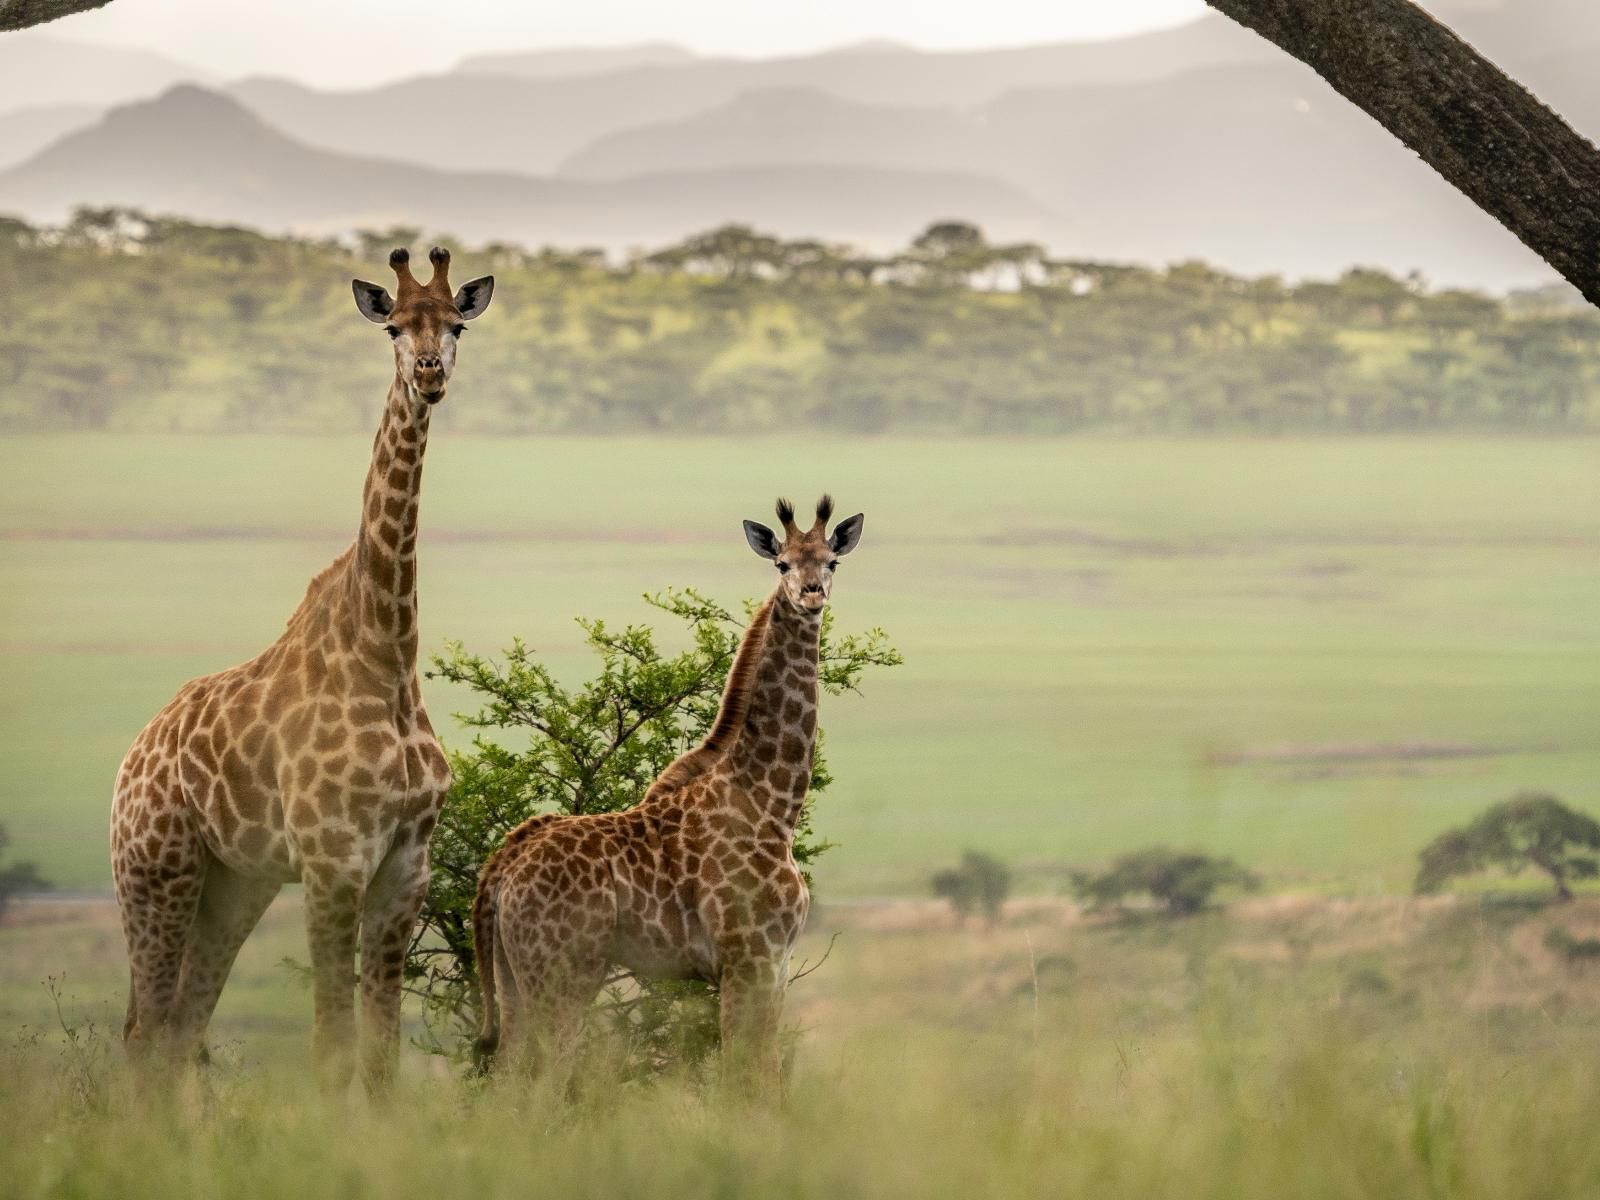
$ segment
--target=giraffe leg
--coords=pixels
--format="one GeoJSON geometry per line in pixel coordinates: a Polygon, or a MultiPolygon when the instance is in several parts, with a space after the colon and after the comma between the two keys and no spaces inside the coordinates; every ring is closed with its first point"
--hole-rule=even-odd
{"type": "Polygon", "coordinates": [[[334,872],[306,872],[305,911],[313,977],[314,1017],[313,1054],[320,1085],[325,1094],[342,1097],[354,1073],[355,1008],[354,1003],[356,946],[364,888],[353,879],[334,872]]]}
{"type": "Polygon", "coordinates": [[[593,989],[582,995],[577,988],[536,988],[524,1006],[522,1018],[517,1024],[518,1044],[510,1048],[513,1061],[518,1063],[525,1079],[538,1084],[551,1096],[560,1097],[566,1093],[575,1068],[584,1014],[604,977],[603,966],[595,975],[593,989]]]}
{"type": "Polygon", "coordinates": [[[502,1053],[528,1081],[536,1081],[552,1095],[563,1095],[574,1069],[584,1014],[605,980],[608,961],[601,945],[565,946],[556,952],[530,955],[508,954],[515,995],[513,1011],[502,1010],[502,1053]]]}
{"type": "Polygon", "coordinates": [[[175,1048],[186,1057],[203,1058],[205,1033],[240,947],[280,890],[280,881],[242,876],[213,858],[207,865],[204,884],[185,952],[173,1023],[175,1048]]]}
{"type": "Polygon", "coordinates": [[[507,957],[506,948],[502,939],[497,936],[494,946],[499,1033],[497,1046],[486,1059],[486,1070],[493,1070],[503,1057],[507,1062],[517,1059],[524,1044],[525,1028],[525,1000],[516,982],[515,973],[507,957]]]}
{"type": "Polygon", "coordinates": [[[383,1094],[391,1083],[398,1061],[403,966],[429,883],[429,857],[425,840],[421,845],[409,844],[389,852],[367,889],[361,922],[362,1074],[369,1095],[383,1094]]]}
{"type": "Polygon", "coordinates": [[[143,1069],[170,1057],[175,1009],[186,946],[198,908],[206,874],[206,850],[198,831],[179,804],[164,805],[165,832],[158,836],[122,819],[114,820],[112,838],[114,882],[127,945],[130,973],[130,994],[123,1038],[130,1060],[143,1069]]]}
{"type": "Polygon", "coordinates": [[[782,968],[776,963],[760,961],[734,964],[723,969],[720,982],[720,1007],[723,1074],[725,1082],[737,1091],[765,1100],[781,1097],[782,1084],[779,1033],[783,999],[782,968]]]}

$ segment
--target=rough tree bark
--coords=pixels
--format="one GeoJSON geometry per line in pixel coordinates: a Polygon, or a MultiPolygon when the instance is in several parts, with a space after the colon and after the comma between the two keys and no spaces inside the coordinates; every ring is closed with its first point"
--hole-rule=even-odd
{"type": "Polygon", "coordinates": [[[111,0],[0,0],[0,32],[17,30],[44,23],[78,12],[104,7],[111,0]]]}
{"type": "Polygon", "coordinates": [[[1206,0],[1214,8],[1266,38],[1313,69],[1335,89],[1383,125],[1464,194],[1547,261],[1592,303],[1600,307],[1600,150],[1460,38],[1407,0],[1206,0]]]}

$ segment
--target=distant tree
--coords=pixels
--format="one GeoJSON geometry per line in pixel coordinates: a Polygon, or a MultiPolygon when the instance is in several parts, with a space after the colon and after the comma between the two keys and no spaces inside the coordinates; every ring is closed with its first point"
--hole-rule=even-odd
{"type": "Polygon", "coordinates": [[[1338,290],[1343,301],[1345,316],[1386,326],[1392,323],[1396,316],[1413,298],[1412,288],[1404,281],[1396,278],[1381,270],[1357,267],[1346,272],[1338,282],[1338,290]]]}
{"type": "Polygon", "coordinates": [[[1484,382],[1500,397],[1503,415],[1529,423],[1548,417],[1560,424],[1582,399],[1586,386],[1581,338],[1586,326],[1568,316],[1533,316],[1507,322],[1479,340],[1500,353],[1481,367],[1484,382]]]}
{"type": "Polygon", "coordinates": [[[421,239],[423,230],[418,226],[395,225],[383,230],[358,230],[356,236],[360,257],[365,260],[378,259],[386,261],[388,253],[395,247],[411,247],[421,239]]]}
{"type": "Polygon", "coordinates": [[[1128,896],[1148,895],[1174,916],[1191,915],[1204,909],[1217,889],[1230,886],[1252,891],[1260,885],[1259,877],[1232,860],[1195,852],[1177,852],[1160,846],[1121,856],[1104,873],[1074,872],[1071,885],[1078,898],[1096,908],[1116,905],[1128,896]]]}
{"type": "Polygon", "coordinates": [[[1437,344],[1444,344],[1464,334],[1481,330],[1492,324],[1500,317],[1499,305],[1487,296],[1464,290],[1448,290],[1418,298],[1414,316],[1415,323],[1425,329],[1437,344]]]}
{"type": "MultiPolygon", "coordinates": [[[[646,598],[653,607],[684,625],[689,648],[665,655],[647,625],[614,629],[599,621],[579,621],[600,664],[597,675],[575,688],[564,684],[519,641],[498,661],[471,654],[457,644],[435,660],[430,675],[468,688],[479,708],[461,717],[467,727],[481,731],[469,750],[451,753],[453,783],[432,840],[431,885],[406,966],[407,989],[422,1000],[429,1050],[446,1054],[463,1051],[478,1023],[470,912],[480,867],[509,831],[535,812],[587,814],[622,810],[638,802],[658,774],[705,735],[718,711],[722,689],[745,622],[691,589],[646,598]]],[[[640,1055],[653,1060],[666,1040],[705,1041],[685,1025],[716,1016],[703,991],[678,984],[646,984],[624,1001],[616,991],[627,976],[618,976],[608,985],[610,1025],[640,1055]]],[[[880,629],[857,635],[836,635],[829,612],[824,618],[820,664],[821,687],[831,695],[856,689],[865,671],[902,662],[880,629]]],[[[819,745],[813,766],[807,810],[802,816],[793,853],[804,868],[828,847],[810,833],[810,806],[833,782],[819,745]]]]}
{"type": "Polygon", "coordinates": [[[694,235],[677,244],[650,255],[644,259],[645,264],[653,267],[721,275],[729,279],[749,279],[766,272],[776,272],[785,265],[785,247],[781,239],[741,224],[728,224],[705,233],[694,235]]]}
{"type": "Polygon", "coordinates": [[[137,210],[118,206],[98,207],[85,205],[75,208],[62,231],[62,239],[67,245],[93,247],[107,252],[124,253],[140,245],[150,226],[150,219],[137,210]]]}
{"type": "Polygon", "coordinates": [[[851,251],[848,246],[827,243],[817,239],[801,239],[782,243],[779,250],[782,273],[795,278],[839,280],[845,276],[851,251]]]}
{"type": "Polygon", "coordinates": [[[1010,291],[1043,281],[1048,276],[1045,268],[1046,252],[1040,244],[1025,242],[992,247],[987,257],[987,282],[992,290],[1009,286],[1010,291]]]}
{"type": "Polygon", "coordinates": [[[984,250],[987,244],[981,229],[972,223],[961,221],[940,221],[931,224],[913,240],[911,249],[934,257],[946,257],[958,254],[968,254],[984,250]]]}
{"type": "Polygon", "coordinates": [[[1549,875],[1560,901],[1571,899],[1571,880],[1595,878],[1600,872],[1600,822],[1545,793],[1527,792],[1490,806],[1468,825],[1442,833],[1420,852],[1415,888],[1419,894],[1438,891],[1452,879],[1495,867],[1514,875],[1529,867],[1549,875]]]}
{"type": "Polygon", "coordinates": [[[900,257],[901,265],[909,269],[913,277],[947,286],[966,280],[990,269],[995,261],[995,248],[988,244],[980,227],[965,221],[941,221],[931,224],[914,239],[907,253],[900,257]]]}
{"type": "Polygon", "coordinates": [[[38,244],[39,231],[22,219],[10,216],[0,215],[0,242],[19,247],[32,248],[38,244]]]}
{"type": "MultiPolygon", "coordinates": [[[[549,247],[545,247],[529,260],[541,270],[564,276],[574,276],[593,271],[603,271],[607,265],[605,250],[595,247],[585,247],[572,252],[549,247]]],[[[509,269],[517,268],[514,253],[503,245],[495,248],[492,257],[497,264],[509,269]]]]}
{"type": "MultiPolygon", "coordinates": [[[[19,894],[50,889],[51,885],[39,874],[36,864],[30,861],[20,861],[0,865],[0,916],[4,915],[10,901],[19,894]]],[[[10,846],[10,837],[6,828],[0,825],[0,859],[10,846]]]]}
{"type": "Polygon", "coordinates": [[[934,895],[947,901],[962,922],[975,913],[982,915],[989,929],[994,929],[998,924],[1011,889],[1011,871],[1001,861],[985,853],[969,850],[964,853],[960,867],[937,872],[931,877],[930,884],[934,895]]]}

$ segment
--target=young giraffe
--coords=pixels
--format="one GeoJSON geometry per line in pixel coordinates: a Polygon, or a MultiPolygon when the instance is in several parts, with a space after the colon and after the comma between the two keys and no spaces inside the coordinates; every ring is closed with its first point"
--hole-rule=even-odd
{"type": "Polygon", "coordinates": [[[354,967],[359,937],[364,1080],[374,1092],[387,1083],[397,1059],[401,966],[429,878],[428,842],[450,774],[423,706],[417,678],[416,535],[422,464],[433,405],[443,398],[465,322],[483,313],[493,292],[493,277],[474,279],[451,296],[446,250],[434,248],[432,279],[424,286],[411,274],[408,251],[396,249],[389,259],[399,281],[395,298],[375,283],[352,281],[357,308],[391,335],[396,366],[367,474],[360,527],[353,545],[313,579],[281,638],[253,661],[187,683],[135,739],[116,777],[111,824],[112,865],[129,953],[132,984],[124,1035],[131,1059],[204,1059],[203,1036],[238,950],[284,882],[302,880],[314,979],[314,1054],[325,1089],[342,1092],[353,1072],[354,967]]]}
{"type": "Polygon", "coordinates": [[[787,500],[777,502],[785,540],[755,521],[743,523],[750,547],[775,563],[781,577],[774,592],[757,611],[740,644],[714,725],[702,744],[670,765],[635,808],[611,814],[535,816],[511,832],[483,868],[473,909],[474,940],[485,1010],[478,1054],[484,1065],[500,1046],[535,1073],[553,1064],[562,1071],[584,1012],[613,964],[652,978],[696,978],[719,984],[725,1068],[734,1081],[768,1092],[779,1082],[778,1027],[790,953],[807,915],[810,899],[791,847],[809,786],[816,732],[820,630],[838,559],[857,546],[865,518],[857,513],[826,533],[833,502],[824,495],[811,529],[800,531],[787,500]]]}

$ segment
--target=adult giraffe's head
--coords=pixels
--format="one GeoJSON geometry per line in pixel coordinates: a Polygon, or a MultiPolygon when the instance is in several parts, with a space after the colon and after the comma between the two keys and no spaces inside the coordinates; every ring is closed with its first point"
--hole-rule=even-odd
{"type": "Polygon", "coordinates": [[[435,246],[428,255],[433,268],[430,280],[422,285],[411,272],[408,250],[399,247],[391,253],[389,263],[399,279],[395,297],[379,285],[358,279],[351,281],[358,310],[370,321],[383,325],[393,342],[397,373],[416,396],[432,405],[442,399],[454,364],[457,344],[465,329],[465,322],[477,317],[487,308],[493,292],[494,278],[488,275],[469,281],[452,295],[448,281],[449,251],[435,246]]]}
{"type": "Polygon", "coordinates": [[[782,540],[767,526],[747,519],[743,524],[747,541],[757,554],[774,562],[780,574],[780,587],[786,599],[794,606],[810,612],[820,611],[828,601],[839,558],[853,550],[859,542],[865,515],[859,513],[840,522],[830,535],[826,528],[833,511],[833,499],[825,494],[817,503],[815,521],[810,529],[802,531],[795,523],[793,505],[786,499],[777,499],[776,511],[784,532],[782,540]]]}

